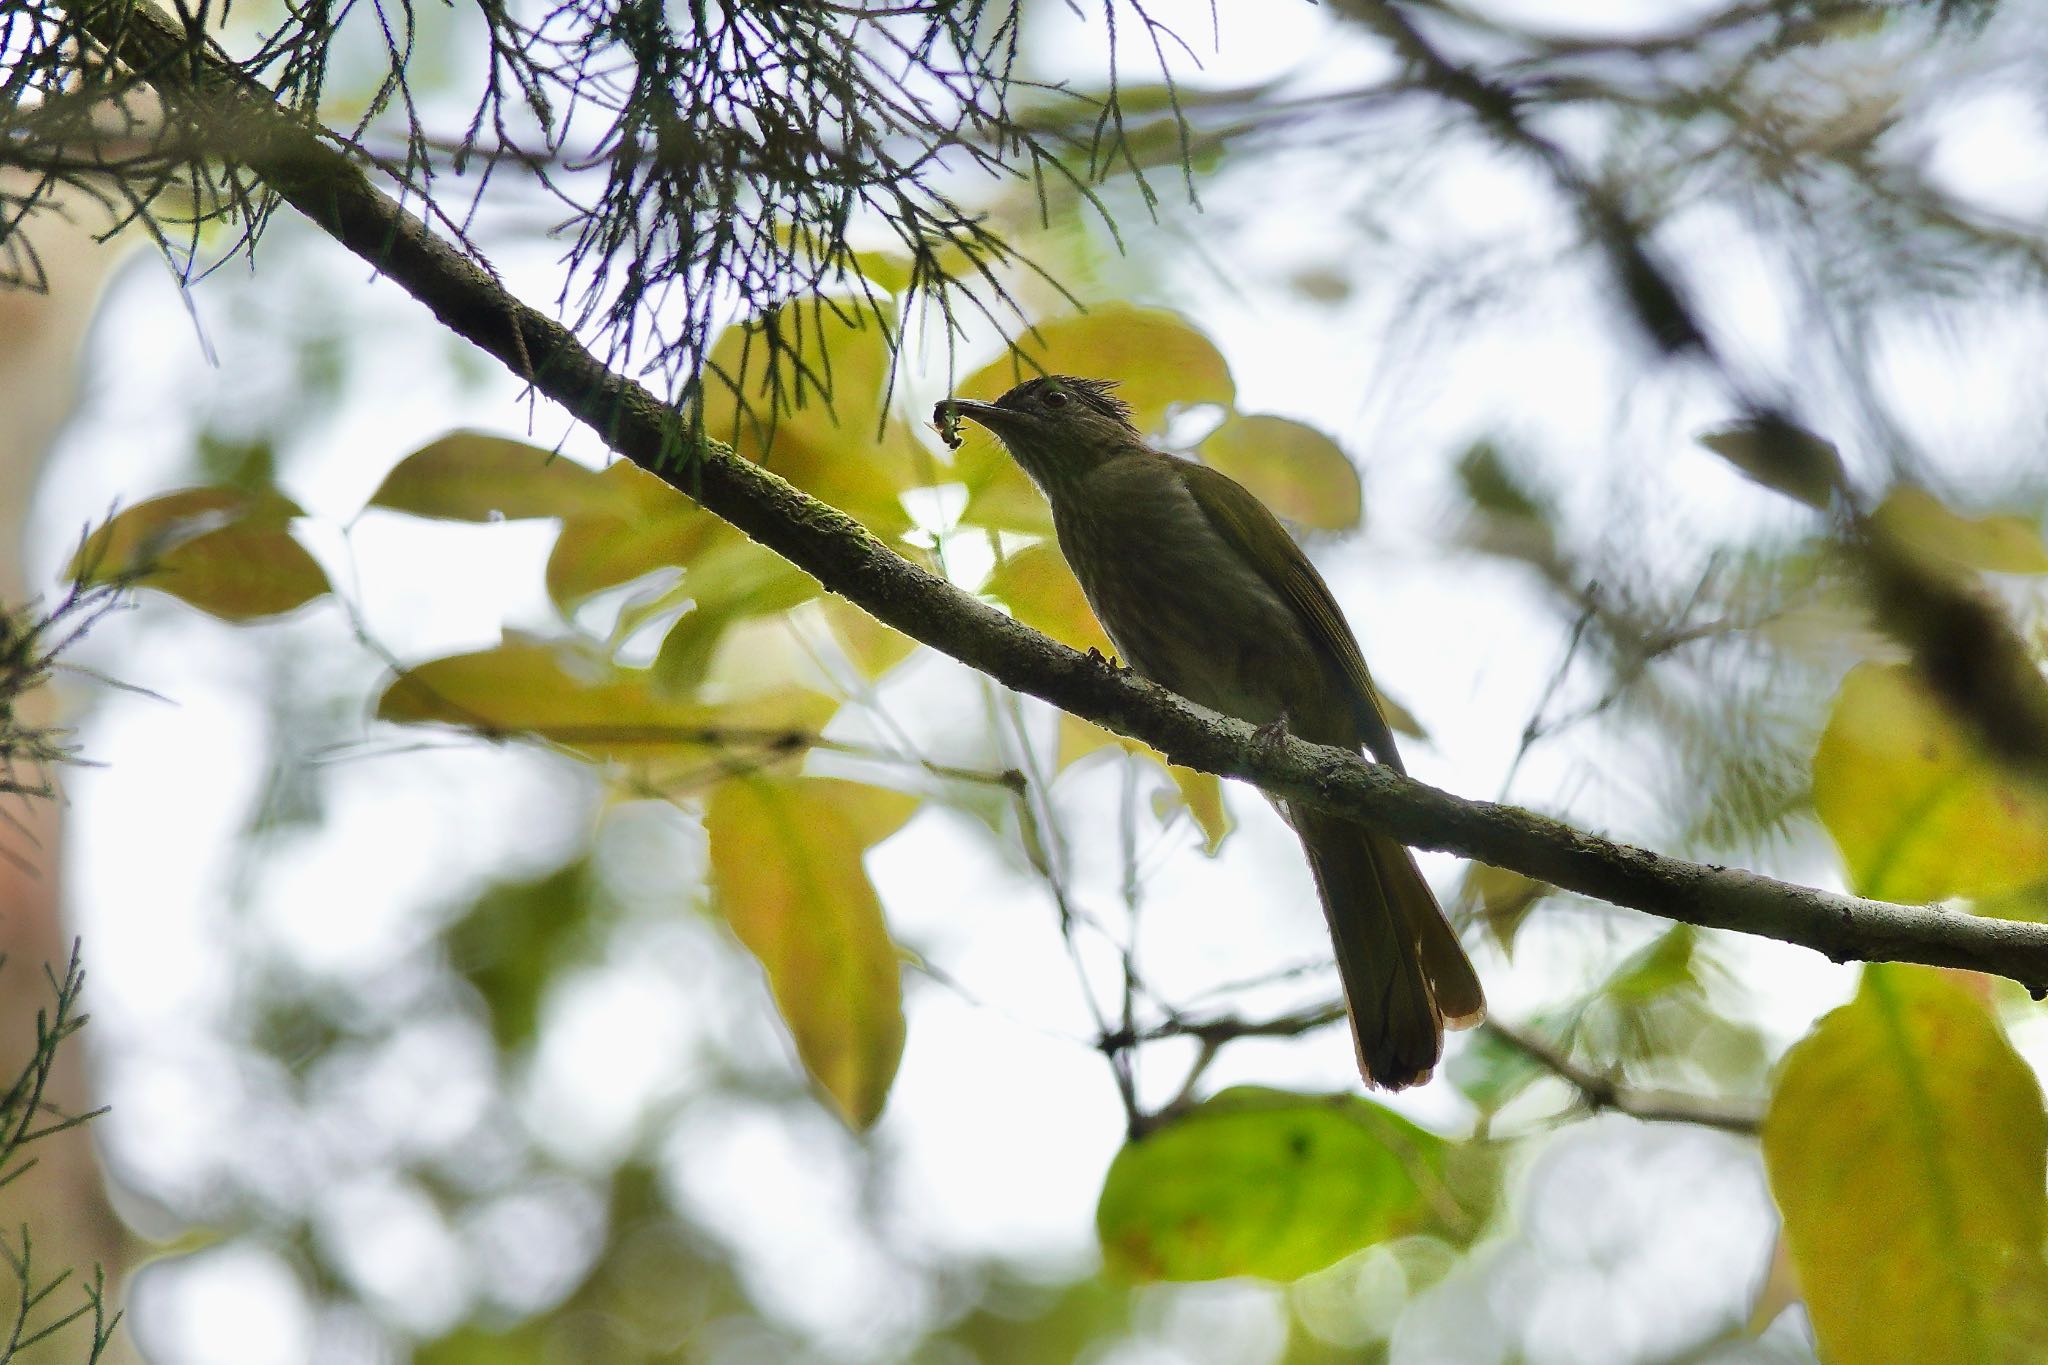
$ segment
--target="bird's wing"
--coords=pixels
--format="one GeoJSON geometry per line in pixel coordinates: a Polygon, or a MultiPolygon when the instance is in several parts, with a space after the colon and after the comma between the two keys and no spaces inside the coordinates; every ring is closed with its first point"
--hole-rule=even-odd
{"type": "Polygon", "coordinates": [[[1220,471],[1192,462],[1178,461],[1185,484],[1212,525],[1295,610],[1326,657],[1335,664],[1348,683],[1353,699],[1352,709],[1366,748],[1380,762],[1405,774],[1390,725],[1355,638],[1323,578],[1271,511],[1244,487],[1220,471]]]}

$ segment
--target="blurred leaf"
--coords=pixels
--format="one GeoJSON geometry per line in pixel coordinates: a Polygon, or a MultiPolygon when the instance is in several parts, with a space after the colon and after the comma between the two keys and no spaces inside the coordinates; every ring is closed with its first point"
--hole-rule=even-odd
{"type": "Polygon", "coordinates": [[[302,509],[277,490],[213,487],[178,491],[126,508],[88,536],[66,569],[67,577],[86,583],[108,582],[132,576],[135,583],[166,593],[216,617],[239,622],[288,612],[331,591],[325,572],[287,529],[302,509]]]}
{"type": "Polygon", "coordinates": [[[1241,1086],[1224,1092],[1121,1149],[1109,1168],[1097,1212],[1097,1230],[1109,1270],[1139,1279],[1202,1280],[1247,1275],[1282,1281],[1296,1279],[1368,1246],[1413,1232],[1438,1231],[1462,1241],[1470,1232],[1470,1215],[1451,1200],[1444,1178],[1449,1143],[1378,1105],[1349,1095],[1320,1096],[1241,1086]]]}
{"type": "Polygon", "coordinates": [[[1814,810],[1842,852],[1852,886],[1860,895],[1916,903],[1951,897],[1990,897],[2040,881],[2048,864],[2048,795],[1986,757],[1908,665],[1863,664],[1850,672],[1842,684],[1813,761],[1814,810]]]}
{"type": "Polygon", "coordinates": [[[1518,472],[1510,468],[1500,448],[1490,440],[1473,442],[1461,455],[1455,468],[1459,481],[1468,500],[1475,509],[1496,516],[1547,523],[1553,519],[1554,510],[1548,497],[1527,485],[1518,472]]]}
{"type": "Polygon", "coordinates": [[[1181,802],[1204,835],[1204,852],[1212,857],[1217,853],[1234,826],[1223,798],[1221,781],[1216,775],[1169,764],[1168,771],[1178,792],[1181,802]]]}
{"type": "Polygon", "coordinates": [[[2007,513],[1970,517],[1955,512],[1921,487],[1903,486],[1892,490],[1871,516],[1872,529],[1923,562],[1942,568],[2030,575],[2048,573],[2048,545],[2044,545],[2039,526],[2032,518],[2007,513]]]}
{"type": "Polygon", "coordinates": [[[898,419],[886,419],[886,393],[893,364],[888,317],[878,318],[867,301],[850,298],[802,298],[785,305],[772,317],[730,327],[713,343],[705,369],[702,411],[705,431],[814,496],[853,515],[877,535],[892,540],[912,524],[899,498],[904,489],[926,482],[922,470],[937,463],[898,419]]]}
{"type": "Polygon", "coordinates": [[[829,593],[822,598],[822,609],[831,632],[850,661],[870,680],[879,678],[911,655],[919,647],[917,642],[886,625],[845,599],[829,593]]]}
{"type": "Polygon", "coordinates": [[[1128,753],[1149,751],[1149,745],[1116,734],[1083,718],[1062,711],[1060,715],[1056,765],[1056,770],[1060,771],[1106,747],[1117,747],[1128,753]]]}
{"type": "MultiPolygon", "coordinates": [[[[1533,1083],[1551,1074],[1540,1062],[1490,1028],[1481,1027],[1471,1033],[1466,1045],[1447,1056],[1444,1072],[1451,1083],[1483,1113],[1491,1115],[1507,1105],[1533,1083]]],[[[1547,1030],[1546,1020],[1532,1020],[1530,1028],[1547,1030]]]]}
{"type": "Polygon", "coordinates": [[[1202,441],[1195,451],[1203,462],[1240,482],[1282,519],[1306,528],[1331,531],[1358,527],[1363,513],[1362,489],[1357,471],[1332,438],[1306,424],[1271,415],[1231,416],[1202,441]]]}
{"type": "Polygon", "coordinates": [[[434,441],[404,459],[388,473],[368,505],[418,516],[469,522],[555,517],[591,512],[627,516],[634,510],[616,482],[548,449],[506,437],[473,431],[457,431],[434,441]]]}
{"type": "Polygon", "coordinates": [[[377,719],[398,723],[451,725],[490,738],[528,736],[548,740],[594,758],[640,762],[694,762],[713,755],[748,755],[756,758],[799,751],[838,707],[835,701],[796,687],[720,706],[668,698],[654,690],[649,670],[623,668],[581,642],[512,637],[498,647],[415,664],[390,682],[375,708],[377,719]]]}
{"type": "Polygon", "coordinates": [[[1836,447],[1814,433],[1784,420],[1768,419],[1743,421],[1703,433],[1696,439],[1754,482],[1822,510],[1828,506],[1832,492],[1846,479],[1836,447]]]}
{"type": "Polygon", "coordinates": [[[1837,1362],[1968,1361],[1976,1365],[2040,1361],[2048,1336],[2048,1268],[2042,1246],[2048,1231],[2048,1125],[2037,1080],[2011,1046],[1984,1003],[1940,973],[1914,966],[1868,965],[1856,998],[1828,1015],[1787,1054],[1762,1134],[1765,1163],[1822,1358],[1837,1362]]]}
{"type": "Polygon", "coordinates": [[[727,628],[739,620],[786,611],[820,592],[818,582],[783,558],[752,541],[736,535],[718,538],[692,560],[681,581],[667,596],[674,602],[690,601],[693,605],[669,630],[653,664],[655,684],[672,694],[693,691],[702,681],[716,647],[727,628]]]}
{"type": "Polygon", "coordinates": [[[722,782],[712,793],[705,818],[719,908],[743,944],[758,958],[803,1064],[851,1126],[864,1130],[880,1115],[901,1055],[904,1033],[897,949],[888,936],[878,899],[861,863],[866,836],[891,823],[904,797],[884,792],[872,798],[884,809],[880,818],[863,823],[848,808],[858,784],[806,778],[773,778],[757,775],[722,782]]]}
{"type": "Polygon", "coordinates": [[[1551,885],[1512,871],[1477,862],[1467,864],[1458,899],[1468,911],[1477,915],[1506,953],[1512,955],[1515,935],[1538,901],[1555,889],[1551,885]]]}
{"type": "Polygon", "coordinates": [[[521,1050],[535,1038],[543,996],[589,932],[596,885],[587,860],[581,858],[537,878],[496,883],[486,888],[445,933],[449,964],[475,987],[486,1005],[494,1039],[502,1051],[521,1050]]]}
{"type": "Polygon", "coordinates": [[[740,534],[671,486],[629,462],[618,461],[597,475],[622,511],[584,510],[566,519],[549,558],[545,577],[551,598],[566,612],[596,594],[664,568],[687,565],[711,543],[740,534]]]}
{"type": "Polygon", "coordinates": [[[914,264],[910,258],[899,253],[879,250],[855,252],[853,260],[861,275],[883,291],[892,295],[901,295],[912,279],[914,264]]]}
{"type": "Polygon", "coordinates": [[[1798,1279],[1789,1244],[1782,1228],[1774,1239],[1770,1262],[1763,1282],[1756,1293],[1744,1331],[1751,1338],[1760,1337],[1784,1310],[1801,1301],[1798,1279]]]}
{"type": "Polygon", "coordinates": [[[1077,650],[1095,649],[1106,658],[1114,656],[1114,648],[1090,609],[1080,586],[1055,544],[1047,540],[1010,555],[995,568],[982,590],[1005,604],[1017,620],[1077,650]]]}
{"type": "Polygon", "coordinates": [[[1675,991],[1697,989],[1700,984],[1697,956],[1699,933],[1692,925],[1679,924],[1673,926],[1619,964],[1598,989],[1599,994],[1620,1002],[1639,1002],[1653,999],[1675,991]]]}
{"type": "Polygon", "coordinates": [[[1431,736],[1417,716],[1408,708],[1377,685],[1375,680],[1381,710],[1390,728],[1396,732],[1425,742],[1431,742],[1431,736]]]}

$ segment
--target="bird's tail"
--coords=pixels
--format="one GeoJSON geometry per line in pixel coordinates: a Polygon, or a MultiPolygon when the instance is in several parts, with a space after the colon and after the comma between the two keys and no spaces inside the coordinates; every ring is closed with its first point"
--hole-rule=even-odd
{"type": "Polygon", "coordinates": [[[1394,839],[1315,811],[1297,816],[1301,838],[1313,868],[1332,937],[1362,1072],[1368,1082],[1394,1091],[1427,1080],[1441,1055],[1443,1029],[1475,1026],[1486,1014],[1483,990],[1471,964],[1409,850],[1394,839]]]}

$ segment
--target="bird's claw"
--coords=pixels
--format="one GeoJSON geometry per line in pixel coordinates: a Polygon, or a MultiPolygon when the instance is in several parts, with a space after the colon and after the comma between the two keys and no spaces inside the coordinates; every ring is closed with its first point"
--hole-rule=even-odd
{"type": "Polygon", "coordinates": [[[1090,659],[1106,667],[1120,676],[1130,675],[1131,671],[1128,665],[1117,658],[1106,656],[1096,647],[1090,646],[1086,652],[1090,659]]]}
{"type": "Polygon", "coordinates": [[[1257,727],[1254,732],[1253,742],[1256,747],[1266,754],[1276,754],[1283,748],[1290,734],[1285,713],[1271,721],[1257,727]]]}

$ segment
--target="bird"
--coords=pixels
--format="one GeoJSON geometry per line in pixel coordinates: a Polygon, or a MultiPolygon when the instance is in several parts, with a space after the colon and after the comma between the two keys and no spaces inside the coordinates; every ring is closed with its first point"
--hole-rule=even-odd
{"type": "MultiPolygon", "coordinates": [[[[991,431],[1042,492],[1050,506],[1057,543],[1124,665],[1193,702],[1260,728],[1358,752],[1405,774],[1395,740],[1357,641],[1325,581],[1276,516],[1255,495],[1219,470],[1148,447],[1111,380],[1043,374],[1015,386],[993,402],[948,397],[934,409],[939,432],[956,447],[962,418],[991,431]]],[[[1312,869],[1342,983],[1361,1076],[1370,1085],[1394,1091],[1427,1081],[1442,1056],[1444,1029],[1475,1026],[1486,1014],[1479,976],[1409,850],[1392,837],[1324,811],[1278,803],[1297,833],[1312,869]]]]}

